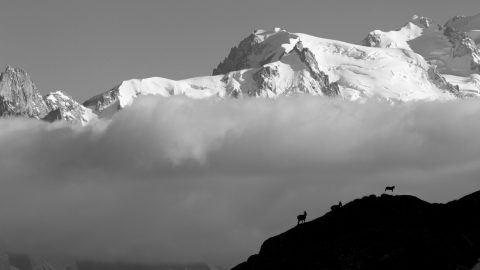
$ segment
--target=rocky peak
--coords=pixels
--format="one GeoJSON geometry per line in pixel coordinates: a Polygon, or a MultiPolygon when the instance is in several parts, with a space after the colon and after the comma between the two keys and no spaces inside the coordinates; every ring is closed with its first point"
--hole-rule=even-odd
{"type": "Polygon", "coordinates": [[[35,118],[41,118],[47,114],[48,110],[46,105],[40,93],[28,74],[23,69],[7,66],[4,72],[0,73],[0,116],[23,116],[35,118]]]}
{"type": "Polygon", "coordinates": [[[414,15],[411,20],[411,22],[423,28],[431,28],[429,27],[433,25],[433,20],[430,18],[422,16],[414,15]]]}
{"type": "Polygon", "coordinates": [[[238,46],[232,48],[227,56],[213,71],[213,75],[218,75],[249,68],[255,68],[271,62],[279,60],[285,51],[281,44],[289,43],[291,38],[296,38],[296,36],[278,27],[270,31],[262,30],[256,30],[246,38],[240,42],[238,46]]]}
{"type": "MultiPolygon", "coordinates": [[[[122,84],[120,84],[105,92],[97,95],[83,102],[83,106],[90,109],[98,114],[100,114],[105,110],[114,104],[114,103],[118,103],[119,97],[119,88],[120,88],[122,84]]],[[[117,104],[116,109],[120,109],[120,106],[117,104]]]]}
{"type": "Polygon", "coordinates": [[[85,124],[91,120],[94,116],[93,112],[89,109],[85,107],[66,94],[62,91],[57,91],[47,94],[44,98],[45,102],[50,112],[44,117],[44,120],[52,122],[58,120],[63,120],[74,123],[80,123],[85,124]]]}
{"type": "Polygon", "coordinates": [[[444,34],[452,45],[452,55],[454,58],[463,57],[465,56],[471,58],[470,65],[472,73],[480,73],[480,50],[473,39],[466,34],[468,33],[457,31],[454,27],[448,25],[444,29],[444,34]]]}
{"type": "Polygon", "coordinates": [[[340,91],[337,83],[329,83],[329,76],[320,70],[317,62],[315,56],[312,51],[307,48],[304,48],[302,41],[298,41],[290,53],[297,54],[302,62],[307,66],[308,70],[313,78],[320,83],[322,93],[326,96],[334,97],[340,95],[340,91]]]}

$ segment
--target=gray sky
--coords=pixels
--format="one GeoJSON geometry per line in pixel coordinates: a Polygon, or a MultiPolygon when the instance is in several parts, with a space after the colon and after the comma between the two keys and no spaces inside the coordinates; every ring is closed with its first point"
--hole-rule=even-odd
{"type": "Polygon", "coordinates": [[[441,23],[456,15],[473,15],[480,12],[479,0],[347,0],[324,1],[314,0],[179,0],[129,0],[7,0],[2,2],[0,9],[0,66],[13,65],[26,69],[43,93],[55,90],[64,90],[81,101],[93,95],[106,90],[126,79],[158,76],[177,79],[210,74],[212,70],[240,40],[256,28],[269,28],[280,26],[292,32],[302,32],[318,36],[352,42],[360,40],[370,31],[376,29],[389,30],[401,26],[414,14],[428,16],[441,23]]]}

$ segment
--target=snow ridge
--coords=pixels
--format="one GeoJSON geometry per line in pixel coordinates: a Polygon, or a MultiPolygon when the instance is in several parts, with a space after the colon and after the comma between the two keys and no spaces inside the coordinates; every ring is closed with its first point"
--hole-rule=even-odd
{"type": "Polygon", "coordinates": [[[360,43],[366,46],[384,48],[397,48],[404,49],[418,53],[428,61],[440,73],[448,80],[452,79],[451,83],[458,83],[459,88],[466,96],[471,96],[473,92],[478,93],[479,87],[472,92],[471,90],[472,84],[464,84],[462,79],[455,79],[456,76],[467,78],[473,74],[480,74],[480,51],[479,47],[480,39],[480,14],[473,16],[457,16],[447,21],[444,25],[436,24],[430,19],[425,17],[414,16],[411,21],[401,28],[393,31],[385,32],[378,30],[373,31],[360,43]]]}

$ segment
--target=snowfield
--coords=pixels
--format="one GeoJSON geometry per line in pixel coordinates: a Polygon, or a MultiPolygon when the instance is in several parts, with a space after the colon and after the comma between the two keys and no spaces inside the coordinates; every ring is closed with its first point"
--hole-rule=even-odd
{"type": "Polygon", "coordinates": [[[277,98],[275,97],[301,94],[324,95],[329,90],[335,92],[332,88],[338,87],[338,96],[344,99],[364,101],[368,99],[386,100],[392,102],[405,102],[419,100],[454,100],[458,95],[453,87],[449,85],[423,57],[410,49],[406,39],[418,37],[423,31],[411,23],[398,33],[390,32],[401,37],[394,42],[402,46],[370,47],[317,37],[301,33],[292,33],[276,28],[270,31],[257,30],[238,45],[242,53],[230,56],[225,61],[227,69],[216,69],[214,73],[223,73],[212,76],[206,76],[177,81],[159,77],[128,80],[106,92],[87,100],[84,105],[103,117],[111,117],[116,111],[130,105],[139,95],[159,95],[165,97],[181,95],[197,99],[209,98],[250,97],[277,98]],[[236,71],[235,67],[248,67],[236,71]],[[307,55],[301,55],[300,51],[307,55]],[[329,84],[334,82],[336,86],[329,84]]]}

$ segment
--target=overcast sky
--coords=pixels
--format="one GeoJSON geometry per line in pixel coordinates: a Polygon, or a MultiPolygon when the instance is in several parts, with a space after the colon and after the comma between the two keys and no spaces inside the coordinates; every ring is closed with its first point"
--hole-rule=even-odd
{"type": "Polygon", "coordinates": [[[305,0],[96,0],[5,0],[0,5],[0,67],[9,64],[26,69],[43,93],[55,90],[64,90],[81,101],[93,95],[106,90],[126,79],[157,76],[178,79],[210,74],[213,69],[241,39],[257,28],[269,28],[279,26],[293,32],[302,32],[318,36],[353,42],[359,41],[370,31],[376,29],[390,30],[401,26],[415,14],[429,16],[441,23],[454,15],[474,15],[480,12],[479,0],[337,0],[333,1],[305,0]]]}
{"type": "MultiPolygon", "coordinates": [[[[319,97],[296,97],[273,100],[261,99],[192,100],[182,97],[163,98],[147,95],[121,111],[111,120],[101,120],[83,128],[58,122],[52,124],[30,119],[0,119],[0,250],[68,255],[77,258],[167,262],[205,261],[226,266],[235,265],[257,251],[265,239],[295,226],[297,214],[307,210],[309,220],[323,215],[333,203],[344,202],[369,194],[381,194],[386,185],[396,185],[397,194],[413,194],[430,201],[445,202],[478,190],[480,170],[480,106],[477,100],[400,104],[395,106],[371,101],[363,104],[319,97]]],[[[440,22],[459,14],[473,15],[480,12],[478,1],[337,0],[326,3],[318,0],[260,1],[193,0],[151,1],[95,0],[11,0],[0,3],[0,65],[12,64],[26,69],[44,93],[61,88],[81,100],[108,89],[122,80],[137,77],[162,76],[177,79],[208,74],[234,45],[256,28],[280,26],[292,31],[353,42],[359,41],[370,31],[377,28],[388,30],[401,26],[415,13],[432,17],[440,22]]]]}

